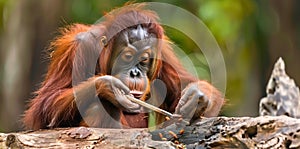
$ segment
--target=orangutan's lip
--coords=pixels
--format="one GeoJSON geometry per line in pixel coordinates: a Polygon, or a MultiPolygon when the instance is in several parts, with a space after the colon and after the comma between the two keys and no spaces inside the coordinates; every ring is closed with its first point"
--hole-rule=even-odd
{"type": "Polygon", "coordinates": [[[132,95],[136,98],[138,99],[141,98],[144,92],[135,90],[131,90],[130,93],[132,95]]]}

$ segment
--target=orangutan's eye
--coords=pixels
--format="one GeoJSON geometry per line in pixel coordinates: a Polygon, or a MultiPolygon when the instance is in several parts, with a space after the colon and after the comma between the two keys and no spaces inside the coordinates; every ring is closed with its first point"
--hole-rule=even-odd
{"type": "Polygon", "coordinates": [[[131,62],[133,60],[133,56],[134,57],[132,52],[128,51],[124,53],[123,53],[121,57],[123,61],[127,62],[131,62]]]}
{"type": "Polygon", "coordinates": [[[140,56],[140,62],[145,65],[146,63],[147,65],[150,61],[150,57],[149,53],[146,52],[144,53],[140,56]]]}

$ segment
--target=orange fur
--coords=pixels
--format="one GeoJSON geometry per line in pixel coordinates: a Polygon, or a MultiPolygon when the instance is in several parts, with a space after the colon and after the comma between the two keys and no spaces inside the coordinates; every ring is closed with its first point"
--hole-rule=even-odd
{"type": "MultiPolygon", "coordinates": [[[[167,90],[166,98],[161,108],[173,113],[181,95],[181,91],[192,82],[198,82],[198,87],[207,96],[210,101],[210,105],[204,113],[205,116],[216,116],[219,112],[223,103],[223,98],[220,92],[207,82],[199,80],[185,70],[176,57],[171,46],[171,44],[162,27],[158,22],[158,16],[152,11],[143,9],[144,4],[128,6],[124,9],[120,9],[107,14],[105,21],[92,26],[77,24],[72,25],[60,31],[62,35],[58,37],[51,43],[50,50],[53,51],[50,64],[45,79],[40,88],[36,93],[36,97],[30,101],[29,108],[25,113],[23,121],[26,127],[32,129],[36,129],[54,127],[64,127],[86,125],[77,107],[82,107],[89,113],[96,109],[102,108],[95,106],[95,101],[92,99],[97,96],[101,97],[105,109],[109,109],[108,111],[114,119],[118,120],[126,126],[133,127],[147,127],[147,114],[141,114],[133,116],[125,114],[104,99],[110,98],[114,97],[110,88],[105,83],[96,81],[96,78],[103,75],[110,75],[110,62],[113,51],[114,41],[117,37],[117,33],[125,27],[136,24],[150,22],[149,31],[153,33],[160,39],[157,48],[157,55],[156,59],[153,63],[148,74],[149,82],[147,93],[151,92],[150,84],[156,79],[162,80],[165,83],[167,90]],[[84,72],[81,66],[89,66],[87,60],[95,58],[95,56],[99,56],[95,68],[91,67],[90,70],[95,70],[94,74],[84,72]],[[108,42],[104,47],[99,43],[99,39],[104,36],[107,36],[108,42]],[[90,87],[95,84],[96,93],[91,92],[90,87]],[[79,94],[81,98],[75,102],[75,93],[79,94]],[[78,82],[74,84],[73,77],[80,78],[78,82]],[[102,47],[102,52],[98,53],[102,47]]],[[[94,126],[103,127],[119,127],[111,122],[107,121],[107,117],[99,116],[86,116],[94,126]]],[[[160,95],[158,87],[155,95],[160,95]]],[[[144,95],[142,99],[146,99],[149,95],[144,95]]]]}

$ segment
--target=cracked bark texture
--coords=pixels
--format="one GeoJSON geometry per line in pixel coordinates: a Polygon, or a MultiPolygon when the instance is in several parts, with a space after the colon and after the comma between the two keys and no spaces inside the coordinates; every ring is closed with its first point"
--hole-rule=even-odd
{"type": "Polygon", "coordinates": [[[300,102],[299,89],[296,85],[293,79],[292,79],[286,74],[285,69],[285,64],[281,57],[280,57],[276,63],[275,63],[273,71],[268,83],[266,90],[267,96],[261,99],[260,103],[259,110],[260,115],[265,115],[276,116],[285,115],[296,118],[300,118],[300,102]]]}
{"type": "Polygon", "coordinates": [[[2,133],[0,135],[0,148],[5,148],[9,147],[14,148],[155,148],[159,149],[178,148],[262,148],[300,148],[300,120],[285,116],[262,116],[257,118],[245,117],[226,117],[204,118],[198,122],[188,126],[177,124],[173,124],[163,129],[159,129],[154,131],[150,131],[147,129],[112,129],[90,128],[83,127],[43,130],[28,132],[10,133],[6,134],[2,133]]]}

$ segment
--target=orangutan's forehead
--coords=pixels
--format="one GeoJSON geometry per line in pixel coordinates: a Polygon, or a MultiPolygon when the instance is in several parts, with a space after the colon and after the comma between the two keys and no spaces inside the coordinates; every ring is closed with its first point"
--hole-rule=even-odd
{"type": "Polygon", "coordinates": [[[142,27],[143,26],[139,25],[135,28],[129,29],[128,32],[129,43],[133,43],[135,41],[143,40],[150,37],[149,36],[147,29],[142,27]]]}
{"type": "Polygon", "coordinates": [[[128,29],[123,30],[117,39],[117,43],[118,41],[121,45],[134,47],[137,49],[141,49],[150,48],[155,45],[156,45],[156,35],[148,32],[148,28],[144,27],[141,26],[143,25],[136,25],[138,26],[128,28],[128,29]]]}

